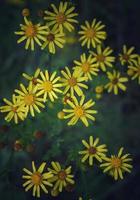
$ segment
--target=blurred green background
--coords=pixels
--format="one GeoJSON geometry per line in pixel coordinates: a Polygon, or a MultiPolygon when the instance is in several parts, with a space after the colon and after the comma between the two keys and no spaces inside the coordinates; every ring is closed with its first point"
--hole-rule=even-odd
{"type": "MultiPolygon", "coordinates": [[[[75,176],[76,184],[69,192],[64,192],[57,197],[54,197],[42,195],[40,199],[77,200],[79,196],[83,196],[84,200],[91,198],[94,200],[140,200],[140,169],[140,109],[140,86],[134,81],[129,81],[127,92],[116,96],[109,94],[104,94],[103,98],[95,103],[98,111],[97,120],[95,124],[91,124],[89,128],[85,127],[80,123],[73,127],[67,127],[65,121],[60,121],[57,117],[57,113],[62,109],[61,100],[56,101],[54,104],[49,103],[45,110],[34,118],[27,118],[24,122],[17,125],[5,123],[1,114],[0,119],[0,199],[11,200],[25,200],[33,199],[31,192],[25,193],[22,187],[23,180],[21,179],[23,167],[30,168],[32,159],[38,165],[45,160],[49,166],[52,160],[58,161],[64,165],[72,165],[75,176]],[[123,146],[127,152],[131,153],[134,159],[133,163],[134,167],[131,174],[127,174],[124,180],[115,182],[112,178],[102,173],[98,166],[90,167],[86,165],[81,165],[78,151],[83,148],[81,142],[82,139],[87,139],[91,135],[100,138],[101,142],[107,144],[110,154],[117,153],[118,149],[123,146]],[[16,140],[21,140],[22,146],[20,150],[15,149],[14,144],[16,140]],[[39,130],[42,134],[37,137],[34,133],[39,130]]],[[[40,9],[44,10],[50,8],[50,3],[54,3],[58,4],[61,1],[39,0],[27,0],[29,1],[11,0],[4,1],[0,0],[0,75],[0,100],[1,106],[3,97],[10,98],[15,88],[18,88],[20,82],[25,82],[21,73],[26,72],[32,75],[38,66],[42,69],[46,69],[49,67],[51,71],[63,69],[65,65],[73,67],[73,59],[79,59],[80,53],[88,51],[82,48],[77,40],[77,36],[76,32],[79,28],[78,26],[75,32],[67,36],[69,38],[75,38],[76,42],[65,45],[64,49],[58,50],[56,54],[51,56],[51,61],[47,51],[41,51],[39,48],[34,52],[24,50],[24,45],[16,45],[17,36],[14,35],[14,31],[19,30],[19,24],[23,22],[21,12],[23,8],[28,7],[31,11],[31,15],[34,22],[43,20],[37,15],[40,9]]],[[[113,0],[109,1],[105,0],[83,0],[75,1],[68,1],[76,6],[76,10],[79,14],[78,20],[81,25],[86,19],[89,20],[96,18],[106,24],[106,30],[108,34],[108,38],[105,44],[111,46],[114,50],[116,55],[121,51],[123,43],[129,46],[134,45],[138,54],[139,53],[140,41],[139,43],[140,33],[140,27],[139,23],[140,15],[139,8],[140,4],[139,0],[113,0]]],[[[87,97],[95,98],[94,90],[94,86],[104,82],[104,74],[92,80],[89,85],[90,92],[85,93],[87,97]]],[[[124,70],[122,66],[121,70],[124,70]]]]}

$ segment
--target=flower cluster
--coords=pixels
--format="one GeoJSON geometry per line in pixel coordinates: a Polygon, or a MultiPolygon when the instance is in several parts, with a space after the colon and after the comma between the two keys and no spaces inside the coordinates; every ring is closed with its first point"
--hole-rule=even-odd
{"type": "Polygon", "coordinates": [[[44,162],[40,165],[38,169],[37,170],[34,161],[32,161],[32,171],[29,170],[25,168],[23,168],[23,170],[26,174],[21,177],[26,181],[23,183],[23,187],[24,187],[26,192],[32,188],[33,188],[32,194],[35,196],[40,197],[41,194],[40,189],[42,189],[44,193],[48,194],[49,190],[51,193],[53,197],[54,192],[55,194],[63,191],[64,188],[69,184],[73,185],[75,183],[73,179],[74,177],[75,176],[71,174],[71,166],[64,168],[61,166],[59,162],[51,162],[52,168],[48,168],[44,173],[44,171],[46,164],[46,162],[44,162]]]}
{"type": "MultiPolygon", "coordinates": [[[[37,69],[33,75],[23,73],[23,76],[26,80],[26,84],[21,83],[18,89],[15,89],[10,102],[5,97],[3,100],[5,104],[0,107],[1,113],[6,113],[5,120],[9,123],[12,119],[17,124],[20,120],[24,121],[30,113],[31,117],[35,117],[36,113],[40,113],[46,106],[48,101],[52,102],[56,101],[59,96],[62,100],[63,108],[57,115],[60,120],[64,119],[69,120],[67,124],[70,126],[75,125],[79,120],[88,128],[90,121],[95,121],[95,113],[96,115],[98,110],[94,109],[95,101],[85,93],[91,88],[95,93],[96,99],[101,99],[105,90],[109,93],[119,94],[120,90],[126,91],[129,78],[134,79],[138,79],[138,83],[140,84],[140,56],[134,52],[134,47],[128,48],[125,44],[123,47],[122,52],[115,56],[113,48],[105,44],[105,40],[107,39],[107,34],[105,30],[105,25],[100,21],[94,19],[91,21],[85,21],[79,28],[77,35],[83,51],[84,47],[85,49],[78,58],[74,58],[73,62],[73,66],[61,68],[60,72],[37,69]],[[100,83],[100,79],[96,86],[93,87],[96,77],[101,77],[102,75],[106,78],[104,83],[100,83]],[[119,64],[121,68],[117,68],[119,64]]],[[[67,42],[67,32],[73,32],[75,29],[75,25],[79,23],[76,18],[79,14],[75,12],[75,7],[67,2],[60,2],[58,6],[51,4],[51,10],[45,10],[42,20],[44,24],[38,23],[33,23],[30,18],[30,12],[28,9],[24,9],[22,13],[25,23],[20,25],[20,31],[15,32],[15,34],[21,37],[17,40],[17,43],[25,42],[25,49],[35,50],[35,42],[43,50],[47,48],[48,53],[55,54],[56,52],[56,47],[63,48],[65,43],[67,42]]],[[[52,196],[56,196],[65,189],[69,185],[74,185],[75,183],[72,172],[71,166],[66,168],[61,166],[59,162],[51,162],[51,166],[44,172],[46,162],[43,162],[37,170],[35,164],[36,163],[32,162],[32,172],[25,168],[22,170],[27,174],[22,177],[25,181],[23,185],[26,191],[33,189],[33,196],[40,197],[40,191],[41,189],[46,193],[50,192],[52,196]]],[[[90,135],[89,141],[83,140],[84,150],[78,152],[82,157],[81,162],[83,163],[87,161],[90,166],[94,166],[94,163],[98,163],[103,172],[107,173],[112,176],[115,180],[123,179],[125,172],[131,172],[132,166],[130,163],[132,159],[129,154],[123,154],[123,148],[120,148],[117,155],[112,155],[108,158],[107,154],[108,150],[106,144],[99,144],[99,138],[94,138],[90,135]]],[[[15,144],[15,149],[17,149],[17,145],[21,145],[17,140],[15,144]]],[[[78,200],[82,200],[81,196],[78,200]]]]}
{"type": "Polygon", "coordinates": [[[95,160],[100,163],[100,168],[103,169],[104,174],[106,172],[114,178],[115,180],[122,179],[124,178],[123,174],[126,172],[131,172],[132,166],[130,163],[132,160],[132,159],[130,156],[130,154],[124,154],[123,156],[123,152],[124,148],[120,148],[118,154],[116,155],[112,155],[109,157],[107,157],[106,153],[108,152],[107,148],[105,144],[98,145],[99,141],[99,138],[93,139],[93,136],[90,136],[89,139],[89,144],[86,140],[82,140],[82,143],[86,149],[79,151],[79,154],[83,156],[81,162],[85,162],[88,158],[89,164],[91,166],[93,166],[93,160],[95,160]]]}
{"type": "Polygon", "coordinates": [[[0,107],[1,112],[9,113],[5,116],[5,120],[9,122],[13,119],[16,124],[17,124],[19,120],[24,120],[27,116],[30,113],[33,118],[35,116],[35,112],[40,113],[41,109],[45,108],[45,104],[48,100],[49,98],[52,102],[59,97],[56,95],[63,92],[60,89],[61,85],[60,81],[59,83],[60,77],[58,76],[56,77],[57,72],[52,72],[54,73],[50,74],[47,69],[45,72],[42,71],[38,68],[33,76],[29,76],[28,74],[23,73],[23,76],[28,82],[27,86],[21,83],[19,89],[15,89],[15,93],[12,98],[12,102],[4,98],[5,99],[3,99],[6,104],[6,105],[0,107]]]}

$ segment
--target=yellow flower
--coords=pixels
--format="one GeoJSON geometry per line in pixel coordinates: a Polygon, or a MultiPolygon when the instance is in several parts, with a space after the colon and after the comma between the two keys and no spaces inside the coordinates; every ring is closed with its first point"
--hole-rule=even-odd
{"type": "Polygon", "coordinates": [[[70,95],[73,96],[74,96],[74,92],[77,92],[75,93],[79,95],[78,96],[84,95],[83,94],[83,92],[81,88],[89,89],[87,88],[89,87],[81,82],[83,82],[87,80],[87,77],[83,77],[81,73],[80,73],[76,70],[75,70],[71,73],[68,67],[65,67],[65,71],[63,70],[62,69],[61,73],[64,77],[65,78],[61,78],[62,86],[65,87],[64,92],[62,93],[67,94],[65,93],[70,92],[70,95]]]}
{"type": "Polygon", "coordinates": [[[41,72],[40,68],[37,68],[37,69],[34,74],[33,76],[29,76],[28,74],[24,73],[22,74],[24,78],[28,80],[30,83],[31,81],[34,86],[37,84],[37,79],[40,74],[40,70],[41,72]]]}
{"type": "Polygon", "coordinates": [[[63,32],[64,27],[66,29],[70,32],[74,30],[73,22],[74,23],[78,23],[78,21],[72,18],[78,15],[77,13],[73,13],[73,12],[75,9],[75,7],[73,6],[69,8],[68,7],[68,2],[60,2],[59,7],[58,9],[54,4],[51,4],[51,6],[53,10],[53,12],[47,11],[45,11],[46,16],[43,18],[48,21],[48,26],[52,26],[53,25],[61,31],[59,32],[63,32]]]}
{"type": "Polygon", "coordinates": [[[81,25],[81,31],[80,29],[79,33],[81,36],[79,40],[79,41],[83,42],[81,44],[82,46],[87,45],[88,50],[91,46],[94,48],[96,48],[97,44],[101,44],[103,39],[104,41],[106,38],[106,32],[102,30],[105,26],[106,25],[103,25],[101,21],[100,21],[96,23],[96,19],[93,19],[92,23],[91,24],[87,21],[85,21],[85,25],[81,25]]]}
{"type": "Polygon", "coordinates": [[[43,95],[44,102],[45,101],[47,100],[47,96],[49,96],[50,100],[53,101],[59,97],[55,94],[57,93],[61,93],[63,92],[59,89],[62,86],[61,83],[58,82],[60,78],[59,75],[57,78],[56,76],[56,72],[54,72],[50,75],[47,69],[45,72],[46,73],[40,72],[40,75],[42,79],[37,79],[38,83],[37,86],[40,91],[38,92],[37,96],[43,95]]]}
{"type": "Polygon", "coordinates": [[[122,155],[123,151],[124,148],[120,148],[119,153],[118,151],[118,155],[111,155],[111,157],[104,157],[103,160],[107,161],[100,165],[103,168],[105,168],[103,172],[108,172],[113,176],[115,180],[122,179],[123,179],[123,173],[125,172],[129,172],[130,174],[132,167],[132,165],[127,163],[133,160],[129,157],[127,157],[131,154],[126,154],[122,155]]]}
{"type": "Polygon", "coordinates": [[[48,168],[49,171],[53,173],[51,174],[55,175],[50,179],[48,180],[53,183],[55,182],[53,189],[54,191],[59,190],[57,191],[62,192],[63,188],[67,186],[69,184],[73,184],[75,183],[73,179],[74,175],[71,174],[71,166],[70,166],[67,168],[66,169],[62,168],[59,162],[51,162],[52,168],[48,168]]]}
{"type": "Polygon", "coordinates": [[[140,84],[140,57],[139,55],[137,62],[129,66],[128,67],[129,70],[133,70],[131,72],[132,76],[131,74],[132,78],[130,79],[135,80],[133,79],[138,79],[138,83],[140,84]]]}
{"type": "Polygon", "coordinates": [[[75,125],[79,119],[84,123],[86,127],[89,125],[87,118],[93,121],[95,121],[95,117],[90,114],[96,114],[97,112],[98,111],[94,110],[90,108],[96,103],[91,99],[85,103],[84,104],[85,98],[84,94],[81,98],[80,103],[78,101],[75,96],[74,98],[73,96],[73,101],[75,102],[72,102],[68,100],[68,105],[72,108],[70,109],[63,109],[64,112],[68,113],[64,118],[66,119],[71,118],[71,119],[68,123],[68,125],[75,125]]]}
{"type": "Polygon", "coordinates": [[[129,79],[125,77],[121,77],[121,76],[120,72],[118,72],[114,70],[113,69],[113,73],[109,72],[107,72],[108,80],[109,78],[109,83],[106,84],[105,87],[108,91],[109,93],[113,90],[115,95],[119,94],[118,93],[119,88],[120,89],[124,91],[126,90],[126,85],[125,87],[124,82],[127,82],[128,80],[129,79]]]}
{"type": "Polygon", "coordinates": [[[138,55],[133,53],[133,52],[135,48],[133,47],[127,48],[127,46],[125,45],[123,45],[123,50],[122,54],[119,54],[119,59],[121,63],[121,65],[130,64],[128,65],[136,64],[136,59],[138,56],[138,55]]]}
{"type": "Polygon", "coordinates": [[[74,69],[79,71],[82,75],[86,76],[89,80],[92,80],[92,75],[97,76],[97,72],[100,70],[97,68],[97,64],[95,64],[95,60],[90,54],[87,58],[86,55],[87,54],[83,53],[80,58],[81,58],[81,61],[74,60],[74,65],[75,63],[76,67],[74,67],[74,69]]]}
{"type": "Polygon", "coordinates": [[[81,161],[84,162],[88,159],[89,159],[89,165],[92,166],[93,164],[93,160],[95,159],[99,161],[100,162],[102,162],[102,157],[105,157],[105,153],[107,152],[106,146],[105,144],[101,145],[99,145],[97,146],[98,142],[99,144],[99,138],[96,138],[94,142],[93,136],[90,136],[89,139],[89,143],[84,140],[82,140],[83,145],[87,148],[86,149],[82,151],[79,152],[79,154],[84,155],[84,156],[81,161]]]}
{"type": "Polygon", "coordinates": [[[55,54],[56,50],[56,47],[54,46],[58,46],[59,48],[63,48],[64,46],[65,41],[64,37],[64,33],[60,33],[59,29],[58,29],[55,27],[53,27],[50,31],[50,28],[47,34],[46,34],[44,42],[41,49],[43,49],[47,46],[48,46],[49,52],[53,54],[55,54]]]}
{"type": "Polygon", "coordinates": [[[44,108],[45,106],[40,102],[43,102],[43,99],[38,97],[37,94],[37,88],[38,90],[37,86],[34,87],[32,83],[33,82],[30,82],[28,87],[27,90],[23,84],[20,84],[20,86],[21,90],[16,89],[15,92],[19,94],[18,99],[20,100],[21,104],[21,105],[26,107],[26,117],[28,113],[30,110],[30,114],[34,117],[35,116],[34,111],[34,110],[38,112],[39,114],[40,112],[40,111],[39,107],[44,108]]]}
{"type": "Polygon", "coordinates": [[[35,25],[30,21],[26,18],[28,17],[24,17],[25,25],[21,24],[20,27],[21,25],[21,31],[15,32],[16,35],[20,35],[22,37],[16,41],[18,42],[16,43],[20,43],[25,40],[26,40],[25,49],[29,49],[29,45],[32,51],[33,49],[34,51],[34,45],[35,41],[40,47],[42,45],[40,41],[40,40],[44,40],[44,35],[48,34],[47,33],[47,28],[49,27],[45,26],[41,26],[40,24],[35,24],[35,25]]]}
{"type": "Polygon", "coordinates": [[[23,121],[25,118],[25,114],[26,110],[24,106],[22,105],[21,107],[21,103],[18,98],[14,95],[12,97],[12,102],[11,102],[5,98],[2,100],[8,105],[2,106],[0,107],[0,111],[3,113],[8,113],[6,117],[5,118],[6,121],[9,122],[13,119],[15,120],[13,121],[17,124],[19,120],[19,119],[23,121]]]}
{"type": "Polygon", "coordinates": [[[113,51],[110,47],[106,47],[105,49],[102,49],[101,45],[98,45],[97,48],[97,53],[96,53],[92,51],[89,52],[94,56],[95,61],[94,59],[94,61],[97,65],[97,67],[99,67],[102,71],[106,71],[106,67],[113,67],[112,63],[114,63],[115,59],[115,58],[116,57],[112,56],[111,55],[113,51]]]}
{"type": "Polygon", "coordinates": [[[33,160],[32,164],[32,168],[33,172],[32,172],[25,168],[23,168],[23,171],[28,175],[23,175],[22,178],[27,180],[25,182],[23,185],[24,188],[25,186],[25,191],[27,192],[29,190],[33,187],[33,193],[32,191],[33,196],[41,197],[40,196],[40,189],[41,189],[46,193],[48,193],[48,189],[47,191],[46,186],[50,186],[51,188],[52,184],[49,181],[49,179],[53,177],[53,174],[51,172],[47,172],[43,173],[44,169],[46,165],[46,164],[44,161],[37,170],[36,168],[33,160]]]}

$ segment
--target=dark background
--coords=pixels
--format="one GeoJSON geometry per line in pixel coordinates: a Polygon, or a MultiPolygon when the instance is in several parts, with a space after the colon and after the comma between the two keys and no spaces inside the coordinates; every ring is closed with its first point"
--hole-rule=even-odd
{"type": "MultiPolygon", "coordinates": [[[[1,114],[0,119],[0,199],[11,200],[25,200],[33,199],[31,192],[25,193],[22,187],[22,181],[21,179],[23,167],[31,168],[31,160],[34,160],[38,166],[44,159],[49,165],[52,160],[56,160],[65,165],[72,164],[75,173],[76,185],[72,192],[64,192],[56,198],[44,195],[39,199],[77,200],[79,196],[83,196],[85,200],[92,198],[95,200],[140,200],[140,144],[140,87],[135,80],[128,83],[128,89],[126,93],[117,96],[105,94],[103,98],[95,104],[99,112],[96,124],[85,129],[80,123],[74,127],[67,127],[65,122],[58,120],[56,116],[62,107],[58,101],[53,105],[50,103],[45,111],[34,119],[30,118],[21,124],[17,125],[5,123],[1,114]],[[81,165],[77,152],[82,149],[81,139],[88,139],[89,135],[96,137],[100,137],[102,143],[107,143],[110,154],[116,153],[121,146],[124,146],[126,152],[132,153],[134,167],[131,174],[126,174],[125,180],[116,182],[106,175],[102,174],[101,170],[96,165],[90,169],[85,165],[81,165]],[[14,144],[16,140],[20,140],[23,145],[23,149],[19,151],[14,150],[14,144]],[[34,132],[38,130],[42,131],[45,135],[40,139],[35,139],[34,132]],[[33,152],[27,152],[27,145],[32,145],[34,148],[33,152]]],[[[31,15],[34,22],[43,20],[37,16],[38,10],[43,9],[48,9],[50,3],[59,3],[59,1],[37,0],[26,1],[14,0],[1,1],[0,2],[0,96],[1,106],[3,97],[10,98],[15,88],[17,88],[20,82],[24,82],[21,74],[24,72],[33,73],[38,65],[41,69],[45,69],[49,66],[53,70],[58,70],[66,65],[72,66],[73,59],[79,59],[80,54],[87,50],[81,48],[79,43],[67,44],[64,49],[57,51],[56,55],[52,56],[51,63],[48,52],[43,52],[37,48],[36,52],[24,51],[24,44],[16,45],[17,36],[14,35],[14,31],[19,30],[19,24],[23,22],[21,12],[23,8],[28,7],[31,11],[31,15]]],[[[105,43],[113,48],[116,56],[121,50],[123,44],[136,47],[136,52],[140,54],[140,13],[139,9],[140,5],[140,0],[82,0],[78,1],[69,1],[76,5],[76,10],[79,14],[78,20],[81,25],[86,19],[89,20],[96,18],[106,24],[106,30],[108,34],[108,38],[105,43]]],[[[97,85],[103,82],[105,76],[100,76],[94,80],[93,85],[97,85]]],[[[94,97],[94,94],[87,93],[87,97],[94,97]]],[[[77,38],[77,34],[73,34],[68,37],[73,37],[77,38]]],[[[80,27],[76,27],[76,32],[79,28],[80,27]]],[[[124,71],[123,67],[119,69],[124,71]]]]}

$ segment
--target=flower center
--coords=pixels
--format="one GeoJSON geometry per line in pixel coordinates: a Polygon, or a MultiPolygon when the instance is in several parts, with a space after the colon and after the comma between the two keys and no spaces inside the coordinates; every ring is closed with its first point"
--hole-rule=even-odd
{"type": "Polygon", "coordinates": [[[84,110],[81,106],[77,106],[74,111],[75,115],[78,117],[80,117],[84,115],[84,110]]]}
{"type": "Polygon", "coordinates": [[[54,41],[55,37],[54,34],[50,33],[47,35],[47,39],[49,42],[54,41]]]}
{"type": "Polygon", "coordinates": [[[90,38],[91,39],[95,37],[96,35],[96,31],[92,28],[90,28],[86,30],[86,34],[87,38],[90,38]]]}
{"type": "Polygon", "coordinates": [[[59,179],[64,180],[66,179],[67,175],[65,171],[63,170],[61,170],[58,174],[59,179]]]}
{"type": "Polygon", "coordinates": [[[16,106],[12,106],[12,110],[15,114],[17,111],[18,107],[16,106]]]}
{"type": "Polygon", "coordinates": [[[84,73],[91,71],[90,70],[90,64],[87,62],[86,62],[82,64],[82,69],[84,73]]]}
{"type": "Polygon", "coordinates": [[[114,168],[119,168],[121,165],[121,159],[116,157],[114,157],[113,159],[112,157],[111,163],[114,168]]]}
{"type": "Polygon", "coordinates": [[[75,77],[71,77],[68,81],[69,85],[72,87],[74,87],[77,83],[77,79],[75,77]]]}
{"type": "Polygon", "coordinates": [[[33,78],[32,81],[33,85],[36,85],[37,83],[37,78],[33,78]]]}
{"type": "Polygon", "coordinates": [[[34,102],[34,96],[32,94],[28,94],[24,97],[24,101],[26,105],[32,105],[34,102]]]}
{"type": "Polygon", "coordinates": [[[122,56],[125,61],[127,62],[129,59],[129,55],[125,54],[122,56]]]}
{"type": "Polygon", "coordinates": [[[42,178],[41,174],[38,172],[36,172],[32,175],[31,180],[32,178],[32,183],[36,185],[40,185],[42,178]]]}
{"type": "Polygon", "coordinates": [[[25,31],[25,35],[28,37],[34,37],[35,36],[37,31],[35,26],[31,24],[27,26],[25,31]]]}
{"type": "Polygon", "coordinates": [[[51,82],[49,81],[47,81],[43,83],[43,87],[46,92],[51,92],[53,88],[53,86],[51,82]]]}
{"type": "Polygon", "coordinates": [[[114,78],[112,81],[112,84],[115,85],[118,83],[118,78],[114,78]]]}
{"type": "Polygon", "coordinates": [[[65,17],[64,13],[61,12],[57,14],[56,18],[56,22],[59,24],[63,24],[66,20],[66,15],[65,17]]]}
{"type": "Polygon", "coordinates": [[[102,54],[100,54],[96,56],[97,61],[100,62],[104,62],[105,60],[105,56],[102,54]]]}
{"type": "Polygon", "coordinates": [[[95,147],[89,147],[88,151],[90,155],[96,154],[97,151],[95,147]]]}

